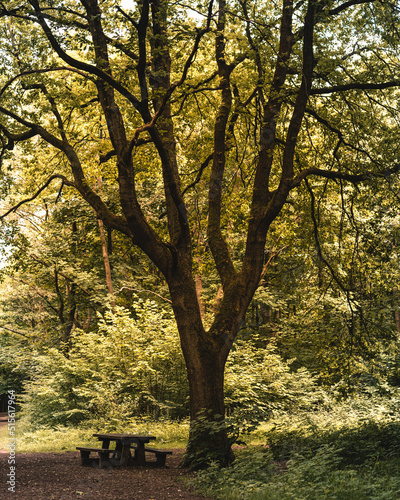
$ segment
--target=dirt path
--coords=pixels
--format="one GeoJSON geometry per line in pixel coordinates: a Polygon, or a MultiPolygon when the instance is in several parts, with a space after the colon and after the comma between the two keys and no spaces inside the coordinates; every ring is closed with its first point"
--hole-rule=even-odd
{"type": "Polygon", "coordinates": [[[44,453],[30,454],[17,454],[15,471],[16,489],[15,493],[7,491],[7,473],[9,473],[8,455],[0,454],[0,468],[2,476],[0,480],[0,499],[39,500],[43,499],[50,500],[94,499],[125,500],[205,500],[203,496],[196,494],[184,485],[181,480],[190,473],[178,467],[183,450],[174,450],[173,456],[167,458],[167,467],[158,468],[136,467],[112,470],[81,466],[78,452],[69,452],[61,454],[44,453]]]}

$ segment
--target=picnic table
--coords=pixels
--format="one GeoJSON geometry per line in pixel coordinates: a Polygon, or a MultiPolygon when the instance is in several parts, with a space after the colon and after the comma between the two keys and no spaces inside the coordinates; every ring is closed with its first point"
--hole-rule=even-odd
{"type": "Polygon", "coordinates": [[[100,467],[113,465],[118,466],[137,465],[141,466],[150,465],[154,465],[161,466],[165,465],[166,455],[173,453],[170,451],[145,447],[145,445],[157,437],[149,435],[97,433],[92,435],[98,438],[102,443],[102,448],[76,447],[80,452],[82,465],[89,465],[94,461],[90,457],[91,452],[97,453],[100,467]],[[146,452],[155,454],[156,458],[156,462],[152,462],[146,461],[146,452]],[[110,443],[115,441],[115,449],[110,448],[110,443]],[[131,451],[135,451],[133,457],[131,451]]]}

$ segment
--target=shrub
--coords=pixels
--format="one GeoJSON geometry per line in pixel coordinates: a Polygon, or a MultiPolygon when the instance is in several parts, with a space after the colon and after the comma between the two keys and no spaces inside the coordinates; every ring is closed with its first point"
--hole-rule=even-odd
{"type": "Polygon", "coordinates": [[[252,341],[239,341],[235,343],[226,365],[225,382],[225,403],[232,428],[240,435],[255,429],[260,423],[271,417],[274,412],[292,412],[317,407],[328,399],[326,392],[317,385],[314,377],[305,369],[291,371],[292,361],[284,361],[276,352],[274,346],[270,345],[264,348],[256,346],[257,338],[252,341]]]}
{"type": "Polygon", "coordinates": [[[55,425],[76,424],[85,420],[105,417],[116,425],[126,418],[151,414],[153,418],[186,416],[188,393],[185,368],[175,324],[171,316],[164,311],[159,311],[151,301],[138,301],[135,305],[135,319],[124,308],[116,308],[114,314],[108,312],[100,319],[98,331],[93,332],[73,331],[68,358],[55,349],[49,349],[46,354],[37,357],[38,369],[31,381],[25,382],[23,400],[23,413],[37,425],[55,425]]]}
{"type": "MultiPolygon", "coordinates": [[[[268,430],[264,432],[265,447],[252,446],[244,450],[237,450],[237,459],[231,468],[220,469],[214,464],[207,470],[197,474],[193,485],[210,497],[223,500],[338,500],[387,500],[400,497],[400,477],[398,473],[400,465],[400,425],[397,419],[398,399],[379,399],[355,398],[332,406],[329,412],[325,410],[275,416],[268,424],[268,430]]],[[[261,436],[260,429],[256,435],[259,440],[261,436]]]]}

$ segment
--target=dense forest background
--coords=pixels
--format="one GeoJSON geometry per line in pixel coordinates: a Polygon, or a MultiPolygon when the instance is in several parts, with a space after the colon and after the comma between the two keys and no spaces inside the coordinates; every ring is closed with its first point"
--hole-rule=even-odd
{"type": "MultiPolygon", "coordinates": [[[[151,263],[128,245],[118,233],[104,230],[92,212],[78,199],[60,196],[56,193],[30,207],[19,208],[2,230],[5,252],[1,288],[2,393],[12,388],[23,395],[23,411],[34,425],[75,424],[89,420],[112,419],[116,410],[122,420],[126,417],[183,419],[188,417],[188,391],[185,367],[165,282],[151,263]]],[[[372,187],[342,191],[340,198],[333,192],[327,208],[311,213],[309,192],[305,188],[296,201],[303,209],[291,217],[292,205],[276,224],[266,256],[265,272],[233,346],[226,371],[226,411],[245,427],[269,417],[273,411],[322,404],[324,390],[333,391],[339,399],[356,394],[395,394],[400,381],[399,364],[399,320],[397,246],[399,219],[395,206],[397,195],[394,181],[383,194],[379,207],[370,204],[372,187]],[[323,224],[323,230],[316,233],[314,222],[317,217],[323,224]]],[[[195,272],[205,317],[212,316],[218,289],[218,278],[203,277],[202,268],[208,265],[206,248],[195,272]]]]}

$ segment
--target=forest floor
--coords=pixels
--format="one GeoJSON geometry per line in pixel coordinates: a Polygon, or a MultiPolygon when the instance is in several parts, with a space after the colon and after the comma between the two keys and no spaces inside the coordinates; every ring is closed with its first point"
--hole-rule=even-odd
{"type": "Polygon", "coordinates": [[[44,499],[48,500],[95,499],[136,500],[201,500],[206,498],[191,491],[181,480],[191,474],[187,470],[179,468],[179,463],[182,456],[183,450],[173,450],[173,455],[167,458],[167,467],[142,467],[103,469],[81,465],[79,453],[69,452],[60,454],[50,453],[25,453],[17,454],[15,462],[15,492],[8,491],[7,474],[10,474],[9,451],[0,453],[0,467],[2,474],[0,485],[0,499],[12,498],[24,500],[35,500],[44,499]]]}
{"type": "MultiPolygon", "coordinates": [[[[44,499],[49,500],[96,499],[135,500],[203,500],[207,497],[194,493],[181,481],[192,473],[179,467],[184,450],[180,449],[174,449],[172,456],[167,457],[166,467],[142,467],[103,469],[81,465],[79,452],[51,453],[17,453],[15,457],[15,465],[8,463],[13,461],[9,450],[0,450],[0,500],[10,498],[28,500],[35,500],[44,499]],[[6,482],[13,478],[8,475],[15,473],[15,492],[7,490],[11,486],[6,482]]],[[[7,425],[4,416],[0,421],[1,426],[7,425]]]]}

